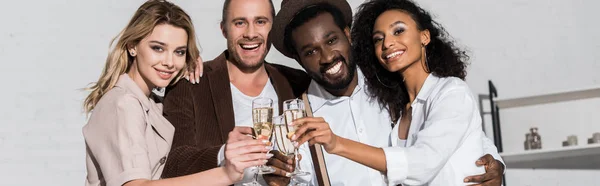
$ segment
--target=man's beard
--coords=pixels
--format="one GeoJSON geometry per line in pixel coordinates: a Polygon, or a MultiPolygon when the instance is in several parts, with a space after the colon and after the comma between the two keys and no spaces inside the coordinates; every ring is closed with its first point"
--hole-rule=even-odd
{"type": "Polygon", "coordinates": [[[233,58],[233,60],[228,60],[231,62],[236,66],[242,71],[253,71],[261,67],[263,64],[267,54],[270,47],[268,45],[269,43],[263,41],[262,40],[261,45],[266,45],[265,50],[262,55],[257,62],[253,63],[251,63],[244,61],[243,60],[239,53],[238,49],[241,50],[245,50],[243,49],[236,48],[240,44],[238,43],[228,42],[228,59],[233,58]]]}
{"type": "Polygon", "coordinates": [[[351,60],[352,59],[348,60],[341,56],[337,56],[339,57],[334,58],[331,63],[328,64],[333,65],[335,61],[339,61],[341,60],[344,65],[347,69],[347,73],[348,73],[344,78],[340,79],[334,80],[334,82],[331,82],[325,79],[323,75],[325,71],[329,66],[325,67],[321,67],[320,71],[318,72],[311,71],[307,71],[307,74],[314,80],[319,84],[326,89],[333,90],[339,90],[347,88],[352,81],[355,75],[356,68],[356,64],[351,60]]]}

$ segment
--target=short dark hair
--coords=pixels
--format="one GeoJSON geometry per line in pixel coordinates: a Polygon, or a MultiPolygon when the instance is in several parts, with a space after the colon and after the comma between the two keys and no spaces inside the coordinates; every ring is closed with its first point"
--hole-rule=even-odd
{"type": "MultiPolygon", "coordinates": [[[[224,3],[222,13],[222,19],[220,23],[222,27],[223,25],[224,27],[224,23],[227,17],[227,14],[229,10],[229,6],[232,0],[225,0],[224,3]]],[[[269,1],[271,8],[271,15],[273,19],[275,16],[275,11],[274,6],[272,0],[269,0],[269,1]]]]}
{"type": "Polygon", "coordinates": [[[292,31],[309,21],[324,13],[328,13],[332,15],[335,23],[342,31],[347,27],[350,29],[351,23],[346,23],[343,13],[337,8],[327,3],[320,3],[314,5],[308,6],[300,10],[294,17],[286,27],[284,33],[284,44],[286,49],[293,54],[298,55],[295,48],[295,44],[291,37],[292,31]]]}

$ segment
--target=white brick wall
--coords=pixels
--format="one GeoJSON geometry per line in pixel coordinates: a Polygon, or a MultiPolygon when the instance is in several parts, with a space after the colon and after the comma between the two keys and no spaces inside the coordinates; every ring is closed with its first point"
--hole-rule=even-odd
{"type": "MultiPolygon", "coordinates": [[[[112,0],[99,1],[59,0],[52,1],[32,0],[14,1],[0,0],[0,18],[0,61],[3,66],[0,78],[7,90],[1,91],[0,96],[4,98],[0,113],[0,175],[1,185],[13,186],[20,185],[83,185],[85,176],[85,148],[80,128],[86,123],[81,110],[81,103],[86,94],[79,90],[98,78],[108,50],[108,43],[122,28],[143,0],[128,1],[112,0]]],[[[594,19],[600,15],[595,9],[600,3],[593,1],[532,0],[528,1],[450,0],[443,1],[421,0],[422,4],[437,15],[440,21],[461,44],[469,47],[473,54],[468,81],[475,93],[485,93],[488,78],[494,80],[502,97],[514,97],[567,89],[588,87],[600,83],[599,42],[600,29],[594,19]]],[[[538,125],[545,147],[554,146],[568,134],[579,134],[582,142],[584,135],[589,138],[589,131],[599,131],[599,117],[586,113],[599,111],[597,102],[578,102],[539,108],[529,108],[503,112],[502,116],[505,150],[520,151],[525,130],[530,124],[538,125]],[[547,112],[556,117],[545,117],[547,112]]],[[[227,46],[219,30],[222,1],[191,1],[177,0],[177,4],[181,5],[193,18],[202,48],[202,55],[206,61],[215,57],[227,46]]],[[[551,170],[519,170],[509,169],[507,177],[509,185],[590,185],[600,173],[596,171],[578,171],[570,172],[551,170]]],[[[273,50],[266,60],[299,68],[298,64],[273,50]]],[[[362,0],[350,0],[352,7],[357,7],[362,0]]],[[[277,11],[281,1],[275,0],[277,11]]]]}

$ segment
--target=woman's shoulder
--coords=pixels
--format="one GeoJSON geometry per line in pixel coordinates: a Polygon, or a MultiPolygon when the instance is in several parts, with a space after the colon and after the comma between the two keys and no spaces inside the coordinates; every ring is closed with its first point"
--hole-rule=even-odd
{"type": "Polygon", "coordinates": [[[114,87],[105,94],[99,101],[92,111],[88,122],[86,126],[98,124],[105,125],[109,123],[116,123],[119,118],[117,117],[136,117],[141,116],[144,112],[144,110],[139,99],[125,89],[121,87],[114,87]]]}
{"type": "Polygon", "coordinates": [[[115,86],[104,95],[99,101],[94,110],[99,109],[106,108],[104,107],[115,109],[122,107],[130,107],[133,105],[140,105],[140,110],[141,108],[141,100],[137,99],[135,95],[127,90],[127,89],[121,87],[115,86]]]}
{"type": "Polygon", "coordinates": [[[433,92],[436,95],[431,97],[442,97],[442,96],[450,94],[455,95],[465,95],[470,97],[474,96],[473,95],[467,83],[463,80],[459,78],[455,77],[438,77],[438,80],[436,84],[433,92]]]}
{"type": "Polygon", "coordinates": [[[463,80],[459,78],[455,77],[440,77],[440,83],[442,88],[447,89],[469,89],[468,84],[463,80]]]}

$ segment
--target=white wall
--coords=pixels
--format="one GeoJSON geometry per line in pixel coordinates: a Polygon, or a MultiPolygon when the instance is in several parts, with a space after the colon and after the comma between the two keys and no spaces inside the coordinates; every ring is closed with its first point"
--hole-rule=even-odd
{"type": "Polygon", "coordinates": [[[0,185],[83,185],[85,176],[85,148],[80,128],[85,124],[85,117],[82,113],[81,104],[86,93],[79,90],[98,78],[108,51],[108,44],[111,38],[119,32],[142,1],[68,1],[64,0],[44,1],[26,0],[22,1],[1,1],[0,16],[3,20],[0,30],[0,58],[5,72],[0,74],[4,86],[10,90],[2,91],[3,105],[1,109],[0,152],[0,185]]]}
{"type": "MultiPolygon", "coordinates": [[[[1,0],[0,15],[3,21],[0,27],[0,58],[5,72],[0,74],[4,87],[9,88],[0,94],[4,101],[0,114],[0,185],[82,185],[85,177],[84,149],[81,128],[85,123],[85,117],[81,109],[81,103],[87,93],[79,90],[98,78],[108,51],[108,43],[125,25],[142,1],[105,0],[101,1],[56,0],[52,1],[32,0],[13,1],[1,0]]],[[[487,79],[493,79],[502,97],[517,97],[567,89],[588,87],[600,84],[600,74],[594,72],[600,70],[599,55],[599,29],[594,18],[600,15],[593,11],[600,3],[593,1],[532,0],[528,1],[450,0],[443,1],[421,0],[423,5],[434,12],[452,35],[472,51],[472,63],[469,73],[468,81],[475,93],[486,93],[487,79]]],[[[567,135],[576,134],[580,136],[580,143],[594,131],[600,132],[599,116],[591,114],[600,111],[598,102],[581,101],[572,103],[502,111],[505,151],[521,151],[524,133],[531,124],[539,127],[545,147],[558,147],[567,135]]],[[[227,46],[217,26],[220,20],[222,1],[191,1],[177,0],[176,3],[189,13],[194,21],[202,48],[202,56],[206,60],[216,57],[227,46]]],[[[507,178],[510,185],[590,185],[600,173],[596,171],[577,171],[573,173],[549,170],[537,171],[508,169],[507,178]]],[[[268,55],[267,60],[299,68],[295,61],[286,58],[274,50],[268,55]]],[[[357,7],[363,0],[350,0],[351,7],[357,7]]],[[[281,1],[275,0],[277,11],[281,1]]]]}

